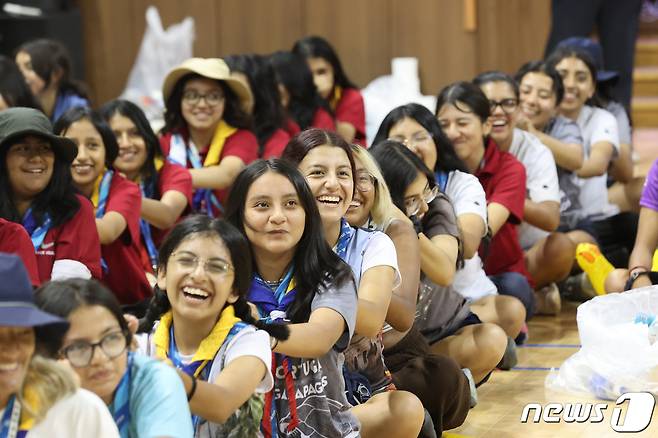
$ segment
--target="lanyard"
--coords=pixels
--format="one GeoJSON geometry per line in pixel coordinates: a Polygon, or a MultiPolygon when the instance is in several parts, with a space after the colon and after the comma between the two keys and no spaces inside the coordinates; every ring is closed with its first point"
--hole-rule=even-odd
{"type": "Polygon", "coordinates": [[[130,396],[131,376],[134,354],[133,352],[128,352],[127,367],[126,371],[122,377],[116,390],[114,398],[110,407],[113,417],[122,438],[128,438],[129,434],[130,414],[130,396]]]}
{"type": "Polygon", "coordinates": [[[21,408],[20,403],[13,394],[9,400],[0,424],[0,438],[15,438],[19,436],[19,427],[21,408]]]}
{"type": "MultiPolygon", "coordinates": [[[[144,241],[151,265],[155,273],[156,272],[157,266],[158,251],[156,246],[153,241],[152,235],[151,228],[150,224],[142,218],[140,220],[140,230],[142,238],[144,241]]],[[[148,188],[144,182],[140,182],[140,187],[143,197],[149,198],[153,198],[153,190],[148,188]]]]}
{"type": "Polygon", "coordinates": [[[30,206],[25,213],[22,223],[23,226],[30,235],[35,251],[39,249],[45,238],[52,224],[51,218],[46,213],[43,223],[38,227],[30,206]]]}
{"type": "Polygon", "coordinates": [[[347,248],[350,241],[354,232],[354,230],[349,224],[345,218],[341,218],[341,226],[339,238],[335,248],[336,253],[341,259],[346,260],[347,254],[347,248]]]}
{"type": "Polygon", "coordinates": [[[101,218],[104,216],[107,205],[110,189],[111,182],[113,177],[113,171],[108,169],[104,174],[101,180],[99,187],[98,203],[96,207],[96,218],[101,218]]]}

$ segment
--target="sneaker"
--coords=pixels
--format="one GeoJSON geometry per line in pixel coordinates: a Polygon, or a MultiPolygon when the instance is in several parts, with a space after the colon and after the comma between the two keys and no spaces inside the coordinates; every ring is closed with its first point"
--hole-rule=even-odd
{"type": "Polygon", "coordinates": [[[561,301],[559,289],[555,283],[552,283],[538,290],[534,290],[535,296],[536,310],[536,314],[543,315],[556,315],[560,313],[561,307],[561,301]]]}
{"type": "Polygon", "coordinates": [[[597,294],[587,276],[585,273],[580,273],[569,277],[560,284],[559,288],[562,296],[567,299],[573,301],[584,302],[598,295],[597,294]]]}
{"type": "Polygon", "coordinates": [[[515,341],[511,337],[507,337],[507,344],[505,352],[503,357],[497,366],[498,369],[503,370],[509,370],[516,366],[518,362],[515,341]]]}
{"type": "Polygon", "coordinates": [[[516,344],[517,345],[522,345],[527,341],[529,337],[529,333],[527,324],[524,322],[522,327],[521,328],[520,332],[514,340],[516,344]]]}
{"type": "Polygon", "coordinates": [[[462,371],[468,380],[470,392],[470,409],[476,406],[478,401],[476,385],[471,372],[469,368],[461,368],[462,371]]]}

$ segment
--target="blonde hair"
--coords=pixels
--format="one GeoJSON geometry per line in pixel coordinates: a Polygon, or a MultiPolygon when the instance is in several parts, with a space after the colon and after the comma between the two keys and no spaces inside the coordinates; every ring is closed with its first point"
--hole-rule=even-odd
{"type": "Polygon", "coordinates": [[[38,355],[34,355],[29,365],[23,387],[18,397],[27,414],[31,416],[37,422],[45,418],[48,410],[60,400],[71,394],[75,393],[78,387],[75,379],[71,372],[61,365],[52,360],[44,358],[38,355]]]}
{"type": "Polygon", "coordinates": [[[392,200],[390,193],[383,176],[376,162],[367,150],[361,146],[353,144],[352,148],[354,155],[361,163],[366,171],[375,178],[375,189],[374,204],[370,211],[371,224],[378,230],[384,231],[390,224],[394,218],[394,209],[396,208],[392,200]]]}

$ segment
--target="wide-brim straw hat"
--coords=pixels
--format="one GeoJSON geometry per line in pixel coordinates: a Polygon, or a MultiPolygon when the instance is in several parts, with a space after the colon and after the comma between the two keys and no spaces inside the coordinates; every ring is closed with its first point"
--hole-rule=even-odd
{"type": "Polygon", "coordinates": [[[162,92],[164,101],[167,101],[178,81],[187,74],[194,73],[206,78],[223,81],[237,96],[240,102],[241,107],[246,113],[251,113],[253,106],[253,97],[249,85],[241,78],[231,74],[230,70],[225,61],[219,58],[189,58],[180,65],[172,69],[167,75],[164,81],[162,92]]]}

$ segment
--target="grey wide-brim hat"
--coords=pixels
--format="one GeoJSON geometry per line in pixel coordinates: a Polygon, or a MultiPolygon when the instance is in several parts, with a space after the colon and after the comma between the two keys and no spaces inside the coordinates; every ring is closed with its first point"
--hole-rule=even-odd
{"type": "Polygon", "coordinates": [[[68,163],[72,163],[77,155],[77,145],[70,139],[53,134],[52,130],[52,126],[48,118],[41,112],[33,108],[15,107],[10,108],[0,111],[0,150],[11,144],[16,140],[25,136],[32,135],[44,138],[49,141],[56,155],[68,163]]]}

